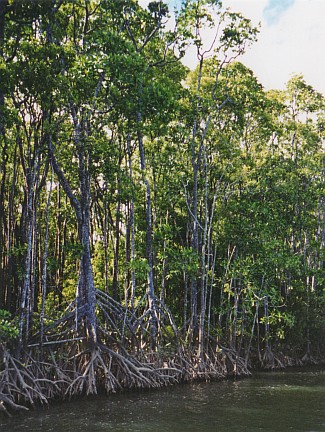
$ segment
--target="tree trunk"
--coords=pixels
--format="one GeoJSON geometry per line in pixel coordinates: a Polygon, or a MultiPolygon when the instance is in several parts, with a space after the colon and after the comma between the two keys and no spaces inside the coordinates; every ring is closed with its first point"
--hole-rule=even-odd
{"type": "MultiPolygon", "coordinates": [[[[142,119],[141,111],[139,110],[137,114],[137,131],[140,159],[140,166],[142,173],[142,177],[145,188],[145,194],[146,198],[145,202],[146,222],[146,256],[148,265],[147,282],[147,292],[149,305],[149,309],[151,314],[151,323],[150,327],[151,331],[151,348],[154,350],[156,346],[157,328],[157,311],[155,298],[154,283],[153,258],[152,233],[152,219],[151,196],[151,191],[150,184],[145,174],[146,167],[145,156],[142,132],[140,126],[142,119]]],[[[142,85],[140,82],[139,97],[139,108],[141,105],[142,89],[142,85]]]]}
{"type": "MultiPolygon", "coordinates": [[[[112,288],[112,292],[114,300],[118,300],[119,296],[120,296],[119,291],[119,265],[120,243],[120,218],[121,204],[119,196],[120,196],[120,184],[118,184],[117,197],[118,201],[116,206],[115,217],[115,235],[114,256],[113,279],[112,288]]],[[[120,180],[117,181],[120,183],[120,180]]]]}
{"type": "Polygon", "coordinates": [[[42,287],[42,294],[40,316],[40,343],[43,344],[44,322],[45,312],[47,289],[47,272],[48,268],[47,265],[49,246],[49,219],[51,200],[52,191],[53,183],[53,170],[52,173],[50,187],[48,194],[47,201],[45,211],[45,228],[44,249],[42,275],[41,283],[42,287]]]}
{"type": "MultiPolygon", "coordinates": [[[[8,0],[0,0],[0,58],[3,58],[4,54],[5,32],[5,20],[6,22],[5,16],[7,12],[8,0]]],[[[4,96],[5,98],[5,82],[0,82],[0,135],[4,136],[5,132],[5,123],[3,110],[4,110],[5,101],[4,96]]]]}
{"type": "Polygon", "coordinates": [[[97,344],[96,313],[96,293],[93,275],[91,255],[90,230],[90,183],[89,174],[86,167],[85,155],[83,146],[80,140],[79,125],[76,121],[76,117],[74,115],[75,130],[75,140],[78,140],[77,144],[79,165],[80,201],[74,195],[71,188],[54,155],[51,140],[48,140],[48,149],[53,168],[63,189],[69,198],[70,202],[76,213],[78,228],[78,235],[82,250],[80,262],[78,283],[76,297],[76,325],[79,329],[79,323],[84,320],[84,327],[88,343],[90,348],[94,349],[97,344]]]}
{"type": "MultiPolygon", "coordinates": [[[[126,235],[126,255],[127,263],[130,264],[134,262],[135,258],[135,229],[134,206],[134,192],[133,169],[132,162],[131,141],[131,137],[128,131],[127,138],[127,162],[130,181],[132,188],[131,198],[129,203],[128,210],[127,237],[126,235]]],[[[132,271],[128,270],[127,283],[127,288],[131,290],[130,297],[130,303],[131,309],[133,312],[135,305],[136,279],[136,274],[134,268],[131,268],[132,271]]]]}

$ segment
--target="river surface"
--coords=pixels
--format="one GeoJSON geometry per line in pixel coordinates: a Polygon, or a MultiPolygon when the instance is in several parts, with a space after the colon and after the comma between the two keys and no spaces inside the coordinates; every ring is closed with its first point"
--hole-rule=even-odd
{"type": "Polygon", "coordinates": [[[19,414],[10,419],[0,419],[0,432],[7,432],[53,432],[106,432],[110,431],[123,432],[156,432],[220,432],[265,431],[282,432],[286,431],[325,432],[325,368],[299,370],[295,369],[283,372],[271,372],[255,373],[253,377],[235,381],[230,380],[208,383],[185,384],[161,389],[112,395],[105,397],[101,396],[90,400],[81,400],[53,405],[48,409],[19,414]]]}

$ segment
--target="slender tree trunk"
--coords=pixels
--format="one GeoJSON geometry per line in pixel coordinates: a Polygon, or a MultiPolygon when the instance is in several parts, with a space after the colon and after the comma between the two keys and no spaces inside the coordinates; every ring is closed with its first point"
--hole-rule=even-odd
{"type": "Polygon", "coordinates": [[[156,346],[157,328],[157,310],[155,298],[154,282],[153,259],[152,230],[152,215],[151,194],[151,190],[149,181],[146,177],[146,167],[144,146],[143,141],[143,137],[141,129],[142,113],[141,114],[142,91],[142,84],[140,81],[139,86],[139,110],[137,113],[137,131],[140,159],[140,166],[142,173],[142,179],[145,186],[145,198],[146,226],[146,256],[148,265],[147,282],[147,289],[149,308],[151,315],[151,348],[154,350],[156,346]]]}
{"type": "Polygon", "coordinates": [[[44,249],[43,260],[42,277],[41,281],[42,285],[42,297],[40,315],[40,343],[43,343],[44,326],[45,308],[46,304],[47,288],[47,269],[48,269],[47,265],[49,246],[49,217],[51,201],[52,190],[54,178],[53,177],[53,169],[51,179],[47,200],[45,212],[45,228],[44,249]]]}
{"type": "Polygon", "coordinates": [[[208,235],[209,218],[208,201],[208,188],[207,169],[207,165],[206,154],[204,150],[204,179],[205,183],[204,192],[204,203],[203,207],[204,221],[203,233],[202,237],[201,258],[201,291],[199,325],[199,358],[203,363],[205,348],[205,320],[206,316],[207,296],[207,285],[209,265],[208,235]]]}
{"type": "MultiPolygon", "coordinates": [[[[192,199],[192,216],[193,220],[192,231],[192,240],[191,245],[194,252],[198,255],[199,253],[199,241],[198,212],[197,205],[198,207],[198,167],[194,166],[193,198],[192,199]]],[[[197,329],[198,323],[198,316],[197,312],[198,308],[198,288],[197,277],[195,274],[191,279],[190,285],[191,289],[191,308],[190,325],[191,333],[195,334],[197,329]]]]}
{"type": "Polygon", "coordinates": [[[8,261],[6,284],[6,308],[13,312],[15,309],[15,295],[17,290],[12,288],[15,284],[12,279],[13,272],[14,266],[14,260],[12,250],[13,250],[14,242],[15,221],[14,210],[15,188],[17,177],[17,145],[14,151],[13,160],[13,164],[12,177],[10,187],[8,207],[7,211],[8,213],[6,230],[7,232],[7,249],[8,261]]]}
{"type": "Polygon", "coordinates": [[[104,269],[105,285],[105,289],[106,293],[109,293],[109,272],[108,251],[108,237],[109,233],[108,228],[108,200],[106,187],[105,185],[104,199],[103,197],[104,203],[104,207],[103,228],[103,237],[104,259],[104,269]]]}
{"type": "Polygon", "coordinates": [[[80,264],[80,271],[79,275],[77,303],[81,300],[81,306],[85,307],[86,323],[86,329],[88,340],[93,347],[97,345],[96,314],[96,293],[93,275],[91,252],[91,233],[90,228],[91,224],[90,197],[90,177],[88,165],[90,161],[86,159],[84,144],[81,140],[81,128],[76,118],[76,113],[72,107],[72,116],[74,121],[75,131],[75,140],[78,152],[80,192],[80,202],[81,218],[79,221],[79,237],[82,247],[82,252],[80,264]]]}
{"type": "Polygon", "coordinates": [[[80,192],[80,201],[75,197],[69,184],[54,155],[51,140],[48,140],[48,149],[53,168],[58,178],[63,189],[69,198],[72,206],[75,210],[78,224],[78,232],[79,238],[82,248],[79,270],[79,276],[76,297],[76,325],[79,329],[79,322],[85,319],[85,330],[89,346],[93,350],[97,345],[96,303],[96,293],[93,275],[91,256],[90,227],[90,184],[89,173],[87,172],[85,156],[83,145],[81,141],[80,126],[76,118],[75,112],[73,110],[73,116],[75,128],[75,139],[78,151],[80,192]]]}
{"type": "Polygon", "coordinates": [[[25,268],[24,276],[21,294],[20,303],[19,333],[19,342],[21,347],[25,345],[28,335],[30,323],[30,318],[32,299],[31,301],[32,289],[32,274],[33,252],[33,245],[35,210],[34,206],[35,202],[34,192],[35,194],[35,166],[34,170],[28,174],[26,179],[27,187],[26,196],[27,200],[26,229],[26,239],[27,239],[24,268],[25,268]]]}
{"type": "Polygon", "coordinates": [[[167,264],[167,256],[166,258],[167,250],[167,241],[168,240],[164,239],[163,244],[163,255],[162,272],[161,281],[160,298],[161,302],[165,302],[166,292],[166,284],[167,264]]]}
{"type": "Polygon", "coordinates": [[[27,144],[25,149],[24,143],[21,137],[21,132],[20,125],[16,127],[16,135],[20,156],[20,161],[23,169],[24,179],[24,190],[26,202],[26,213],[21,216],[24,224],[25,232],[23,233],[26,240],[26,248],[24,262],[24,274],[21,291],[20,298],[19,333],[19,342],[20,348],[25,346],[28,338],[33,302],[34,288],[33,283],[34,263],[33,259],[36,252],[34,249],[35,245],[35,241],[36,205],[38,189],[38,180],[41,162],[40,153],[36,136],[34,137],[35,143],[32,146],[31,137],[27,131],[27,125],[24,123],[25,136],[27,144]]]}
{"type": "MultiPolygon", "coordinates": [[[[198,127],[200,120],[199,116],[201,99],[200,93],[201,91],[201,83],[203,67],[203,57],[201,57],[199,65],[197,84],[197,94],[196,109],[197,111],[192,130],[191,147],[191,160],[193,171],[193,183],[191,212],[192,224],[192,235],[191,246],[194,252],[199,256],[199,233],[198,210],[198,181],[201,162],[202,142],[201,143],[199,149],[197,149],[198,132],[198,127]]],[[[190,284],[191,288],[191,307],[190,328],[190,332],[195,339],[198,327],[198,286],[197,275],[192,276],[190,284]]]]}
{"type": "MultiPolygon", "coordinates": [[[[1,271],[0,275],[1,279],[0,284],[0,307],[5,304],[5,293],[6,289],[5,284],[6,278],[5,273],[6,267],[5,262],[2,261],[5,259],[4,243],[5,244],[4,238],[5,230],[2,228],[0,242],[1,240],[0,251],[0,255],[1,271]]],[[[5,33],[5,17],[7,9],[8,0],[0,0],[0,59],[3,60],[4,53],[5,33]]],[[[0,203],[0,207],[1,219],[4,219],[4,189],[6,178],[6,166],[8,158],[5,147],[5,144],[2,153],[2,163],[1,170],[2,174],[0,203]]],[[[4,80],[2,83],[0,80],[0,145],[3,138],[4,143],[5,141],[5,121],[4,117],[5,97],[5,87],[4,80]]],[[[4,228],[6,224],[4,222],[3,226],[4,228]]],[[[1,224],[0,227],[1,230],[1,224]]]]}
{"type": "Polygon", "coordinates": [[[92,267],[91,256],[90,233],[90,219],[86,211],[82,224],[79,228],[80,232],[80,238],[83,250],[81,257],[79,275],[77,294],[77,303],[79,311],[81,310],[81,317],[85,316],[86,320],[85,327],[87,337],[90,348],[94,348],[97,344],[96,311],[95,313],[96,305],[96,294],[92,267]]]}
{"type": "MultiPolygon", "coordinates": [[[[116,301],[119,296],[119,265],[120,243],[120,219],[121,203],[119,198],[120,192],[120,184],[118,184],[118,190],[117,197],[118,201],[116,206],[115,217],[115,236],[114,255],[113,278],[112,289],[113,293],[113,297],[116,301]]],[[[120,183],[120,180],[117,181],[120,183]]]]}
{"type": "Polygon", "coordinates": [[[211,262],[211,268],[210,272],[211,274],[211,278],[207,278],[206,287],[206,294],[209,299],[208,303],[207,322],[207,350],[209,345],[211,322],[211,317],[215,318],[212,314],[212,298],[214,286],[215,276],[215,271],[217,256],[217,251],[218,245],[217,241],[218,235],[218,224],[216,230],[216,237],[214,247],[213,246],[213,226],[215,209],[217,197],[217,192],[216,190],[213,200],[209,225],[207,242],[208,246],[208,257],[213,257],[211,261],[209,258],[209,264],[211,262]]]}
{"type": "MultiPolygon", "coordinates": [[[[7,12],[8,0],[0,0],[0,57],[2,60],[4,55],[5,33],[6,14],[7,12]]],[[[0,135],[5,136],[5,121],[4,117],[5,95],[5,81],[0,82],[0,135]]]]}
{"type": "MultiPolygon", "coordinates": [[[[129,206],[129,219],[130,243],[130,251],[129,255],[131,264],[135,259],[135,228],[134,207],[133,174],[132,158],[131,149],[131,137],[129,132],[127,138],[127,149],[128,161],[129,175],[132,187],[132,193],[131,200],[129,206]]],[[[131,272],[131,294],[130,299],[131,309],[134,310],[135,304],[136,282],[136,274],[134,269],[132,267],[131,272]]]]}
{"type": "MultiPolygon", "coordinates": [[[[8,249],[8,246],[6,239],[7,230],[6,230],[8,215],[7,207],[5,203],[6,199],[5,197],[6,193],[7,174],[7,170],[8,156],[6,145],[4,145],[2,151],[1,150],[2,162],[0,168],[0,178],[1,182],[0,189],[0,266],[1,264],[0,273],[0,309],[5,304],[6,288],[6,282],[7,278],[6,276],[8,269],[8,263],[6,245],[8,249]]],[[[4,141],[5,143],[5,137],[3,137],[4,141]]]]}

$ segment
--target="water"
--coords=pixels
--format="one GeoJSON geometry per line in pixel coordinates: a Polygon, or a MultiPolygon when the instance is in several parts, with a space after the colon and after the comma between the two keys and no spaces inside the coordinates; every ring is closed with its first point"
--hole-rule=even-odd
{"type": "Polygon", "coordinates": [[[0,419],[0,432],[28,432],[106,432],[110,431],[123,432],[149,431],[170,432],[217,432],[268,431],[279,432],[286,431],[325,432],[325,369],[305,369],[280,372],[257,373],[251,378],[235,381],[229,380],[220,382],[187,384],[152,391],[132,392],[54,405],[45,410],[19,414],[10,419],[0,419]]]}

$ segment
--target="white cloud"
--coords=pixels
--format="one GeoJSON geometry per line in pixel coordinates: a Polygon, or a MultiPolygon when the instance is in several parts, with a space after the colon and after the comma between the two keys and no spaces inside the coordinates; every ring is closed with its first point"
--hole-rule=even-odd
{"type": "Polygon", "coordinates": [[[224,0],[224,6],[230,6],[232,10],[242,12],[244,16],[252,19],[256,23],[261,20],[262,26],[258,41],[241,60],[252,69],[266,88],[282,88],[293,73],[302,73],[307,82],[325,95],[325,58],[324,54],[325,38],[325,28],[324,24],[325,6],[325,0],[296,0],[294,4],[281,13],[277,22],[269,25],[263,15],[263,11],[267,5],[267,0],[224,0]]]}
{"type": "MultiPolygon", "coordinates": [[[[250,18],[256,26],[260,21],[262,25],[258,40],[240,60],[252,69],[262,84],[268,89],[282,89],[293,74],[302,74],[307,82],[325,95],[325,57],[324,53],[325,41],[325,27],[324,23],[325,9],[325,0],[286,0],[222,0],[223,6],[228,7],[233,11],[242,13],[245,17],[250,18]],[[275,13],[273,21],[267,11],[275,13]]],[[[185,62],[193,67],[196,60],[194,55],[185,62]]],[[[168,0],[169,5],[180,4],[180,0],[168,0]]],[[[141,0],[141,4],[147,4],[149,0],[141,0]]]]}
{"type": "Polygon", "coordinates": [[[268,0],[268,2],[266,6],[263,11],[263,14],[265,19],[267,23],[271,25],[277,23],[279,20],[284,11],[291,6],[292,6],[295,0],[268,0]]]}

